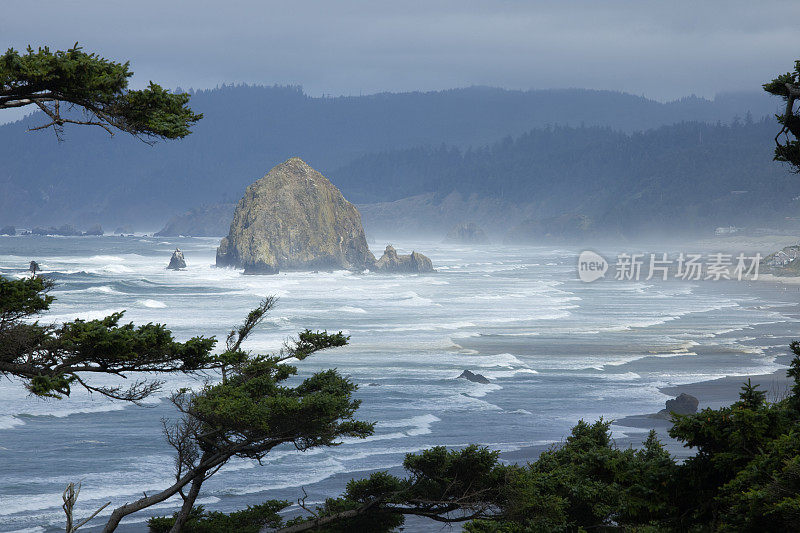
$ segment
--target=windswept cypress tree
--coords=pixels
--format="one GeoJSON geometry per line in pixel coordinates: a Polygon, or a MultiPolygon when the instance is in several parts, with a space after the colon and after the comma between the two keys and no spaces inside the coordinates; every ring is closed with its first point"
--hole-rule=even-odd
{"type": "Polygon", "coordinates": [[[34,105],[49,118],[49,122],[31,129],[36,130],[52,128],[60,138],[65,124],[100,126],[112,135],[118,130],[131,134],[147,142],[157,138],[166,139],[182,138],[191,133],[190,129],[203,115],[193,113],[188,106],[189,94],[174,94],[151,81],[147,88],[140,90],[128,89],[128,82],[132,74],[128,62],[122,63],[106,59],[92,53],[86,53],[77,44],[65,51],[51,51],[47,46],[36,50],[30,47],[22,54],[12,48],[0,57],[0,110],[34,105]]]}

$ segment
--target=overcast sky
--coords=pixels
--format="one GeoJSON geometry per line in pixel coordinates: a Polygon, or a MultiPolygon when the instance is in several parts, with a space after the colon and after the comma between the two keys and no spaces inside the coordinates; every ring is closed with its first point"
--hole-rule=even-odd
{"type": "Polygon", "coordinates": [[[230,82],[302,85],[308,94],[356,95],[385,91],[431,90],[474,85],[486,85],[518,89],[573,87],[621,90],[665,101],[694,93],[706,97],[725,91],[759,90],[761,83],[790,68],[800,56],[800,1],[711,1],[645,0],[541,1],[331,0],[313,1],[215,0],[2,0],[0,39],[2,46],[48,45],[63,50],[78,40],[86,49],[117,60],[130,59],[135,75],[131,84],[140,87],[151,79],[168,87],[207,88],[230,82]]]}

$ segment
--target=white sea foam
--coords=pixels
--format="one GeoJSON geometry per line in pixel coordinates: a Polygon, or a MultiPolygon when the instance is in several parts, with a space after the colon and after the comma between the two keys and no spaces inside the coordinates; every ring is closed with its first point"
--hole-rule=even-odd
{"type": "Polygon", "coordinates": [[[6,429],[10,429],[17,426],[24,425],[24,421],[12,415],[0,415],[0,430],[6,429]]]}
{"type": "Polygon", "coordinates": [[[408,418],[393,420],[382,421],[377,423],[376,426],[380,428],[385,427],[395,428],[402,427],[428,427],[432,424],[441,420],[438,417],[429,413],[430,414],[420,415],[408,418]]]}
{"type": "Polygon", "coordinates": [[[361,314],[365,314],[368,312],[362,308],[350,306],[344,306],[337,308],[338,309],[336,310],[347,313],[361,314]]]}
{"type": "MultiPolygon", "coordinates": [[[[101,317],[124,308],[133,322],[164,321],[181,341],[199,333],[223,337],[263,295],[278,294],[282,299],[246,348],[267,354],[303,327],[336,331],[346,326],[353,342],[348,348],[323,352],[298,364],[301,379],[318,370],[335,367],[359,384],[378,382],[380,387],[360,387],[365,420],[381,420],[370,439],[348,439],[342,446],[298,452],[288,447],[272,451],[265,459],[269,469],[262,474],[254,461],[232,461],[207,487],[209,494],[223,495],[229,485],[242,494],[312,483],[338,473],[395,466],[405,454],[438,444],[480,442],[504,450],[561,439],[579,416],[622,415],[643,411],[662,401],[656,386],[691,382],[728,374],[766,372],[777,365],[741,334],[716,338],[701,336],[745,324],[774,322],[777,329],[784,317],[750,303],[737,310],[741,298],[661,284],[622,288],[620,284],[576,285],[573,262],[564,263],[572,252],[527,248],[500,248],[489,253],[467,247],[428,246],[440,272],[437,276],[353,275],[349,273],[287,273],[277,276],[245,277],[237,270],[211,268],[217,240],[176,240],[191,258],[192,276],[173,276],[151,257],[168,249],[145,237],[146,255],[120,253],[42,256],[40,263],[60,272],[85,273],[96,286],[87,289],[82,275],[71,277],[73,290],[58,291],[58,300],[44,320],[101,317]],[[706,368],[694,358],[684,371],[667,361],[639,374],[617,365],[644,357],[676,357],[694,354],[696,342],[713,347],[723,342],[742,355],[722,360],[723,367],[706,368]],[[492,380],[488,386],[454,378],[467,368],[492,380]],[[453,339],[484,336],[464,350],[453,339]],[[204,308],[202,315],[187,317],[186,308],[204,308]],[[140,305],[147,300],[170,304],[167,308],[140,305]],[[587,334],[600,336],[589,351],[587,334]],[[570,352],[570,336],[583,334],[570,352]],[[563,392],[564,375],[575,385],[563,392]],[[695,312],[697,320],[674,322],[695,312]],[[612,339],[625,350],[607,349],[612,339]]],[[[141,473],[113,471],[123,460],[135,464],[162,445],[157,420],[153,421],[153,449],[120,446],[114,436],[80,435],[81,444],[63,450],[65,465],[79,448],[114,449],[115,458],[98,453],[99,472],[86,474],[85,492],[92,484],[101,495],[118,484],[128,487],[132,493],[106,497],[117,502],[160,486],[173,472],[169,455],[151,458],[141,473]]],[[[69,402],[40,402],[12,394],[18,384],[0,384],[0,402],[7,406],[0,425],[12,426],[4,436],[22,435],[21,422],[32,430],[55,421],[28,416],[68,416],[74,413],[94,413],[87,428],[102,421],[102,413],[125,405],[79,399],[76,390],[69,402]]],[[[65,469],[46,474],[32,465],[30,475],[45,480],[28,493],[57,496],[46,510],[20,511],[14,518],[31,515],[30,524],[56,524],[64,518],[58,505],[64,481],[76,478],[65,469]]],[[[27,472],[18,471],[13,475],[0,473],[0,493],[11,484],[25,485],[27,472]]],[[[0,268],[13,274],[24,263],[0,256],[0,268]]],[[[165,391],[182,385],[170,380],[165,391]]],[[[164,508],[176,507],[172,500],[164,508]]]]}
{"type": "Polygon", "coordinates": [[[521,368],[517,369],[507,370],[502,371],[482,370],[481,373],[486,377],[491,379],[495,379],[512,378],[521,375],[534,375],[539,373],[535,370],[530,368],[521,368]]]}
{"type": "Polygon", "coordinates": [[[56,292],[75,293],[88,293],[111,294],[124,294],[108,285],[103,285],[101,286],[94,286],[82,289],[77,289],[70,291],[58,291],[56,292]]]}
{"type": "Polygon", "coordinates": [[[61,323],[71,321],[76,319],[89,320],[96,320],[104,318],[116,312],[122,311],[125,308],[120,307],[118,308],[110,308],[95,310],[85,309],[87,308],[76,309],[72,311],[53,314],[46,314],[42,316],[44,320],[52,322],[61,323]]]}
{"type": "Polygon", "coordinates": [[[464,394],[468,397],[473,398],[480,398],[484,397],[491,392],[497,391],[502,389],[503,387],[497,384],[492,383],[486,384],[476,383],[472,383],[472,390],[464,394]]]}
{"type": "Polygon", "coordinates": [[[147,299],[143,300],[138,300],[137,303],[139,305],[147,308],[160,309],[166,308],[167,304],[161,301],[153,299],[147,299]]]}
{"type": "Polygon", "coordinates": [[[60,403],[51,402],[43,405],[39,405],[36,409],[30,409],[30,404],[28,407],[22,406],[19,408],[21,412],[15,413],[16,416],[29,417],[45,417],[64,418],[76,414],[103,413],[111,411],[117,411],[125,409],[126,405],[121,402],[115,402],[107,400],[96,400],[95,405],[87,404],[81,404],[69,407],[60,405],[60,403]]]}

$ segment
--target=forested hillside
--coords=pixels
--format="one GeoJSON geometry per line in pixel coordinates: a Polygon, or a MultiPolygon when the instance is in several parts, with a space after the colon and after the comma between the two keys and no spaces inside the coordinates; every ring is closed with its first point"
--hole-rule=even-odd
{"type": "Polygon", "coordinates": [[[766,118],[755,122],[748,119],[728,125],[686,122],[631,135],[604,127],[548,127],[531,131],[516,138],[509,137],[487,147],[462,151],[454,148],[418,148],[365,156],[332,173],[332,180],[358,202],[390,201],[431,192],[441,200],[454,191],[466,198],[472,195],[495,200],[496,204],[527,205],[527,215],[533,218],[555,217],[564,214],[588,215],[600,231],[614,230],[629,236],[645,233],[707,232],[717,226],[781,225],[800,214],[800,180],[772,159],[775,120],[766,118]]]}
{"type": "MultiPolygon", "coordinates": [[[[523,146],[539,143],[558,148],[541,166],[549,166],[548,177],[560,176],[558,164],[590,169],[594,160],[557,163],[574,149],[571,143],[599,142],[591,151],[606,171],[613,174],[620,157],[613,163],[603,158],[607,147],[625,144],[623,133],[648,129],[685,120],[730,121],[735,114],[744,117],[748,110],[758,117],[774,111],[775,103],[758,93],[721,96],[712,101],[693,97],[665,104],[623,93],[574,89],[519,92],[478,87],[430,93],[382,94],[358,97],[311,98],[295,87],[228,86],[192,94],[191,108],[206,115],[187,139],[152,147],[121,135],[111,139],[97,128],[69,127],[61,144],[48,132],[25,133],[27,127],[43,122],[38,116],[0,127],[0,224],[27,226],[71,223],[82,226],[101,222],[106,228],[127,223],[144,230],[157,230],[173,215],[194,207],[238,200],[246,186],[277,164],[296,154],[335,179],[347,197],[361,202],[397,198],[408,190],[435,190],[418,185],[408,168],[418,165],[431,169],[449,158],[468,170],[470,187],[477,191],[495,189],[491,184],[481,189],[476,183],[497,178],[508,181],[485,154],[501,153],[502,148],[476,149],[463,156],[448,148],[443,158],[428,149],[388,157],[409,159],[411,164],[397,170],[409,183],[392,183],[390,169],[380,163],[382,157],[367,154],[424,146],[481,147],[510,135],[516,137],[532,129],[542,129],[504,144],[520,153],[523,146]],[[546,128],[548,124],[570,125],[580,129],[572,130],[546,128]],[[369,168],[379,173],[366,177],[369,168]]],[[[501,189],[506,196],[522,190],[539,194],[535,185],[519,184],[501,189]]],[[[435,191],[459,182],[451,168],[435,191]]],[[[575,150],[570,157],[581,159],[575,150]]]]}

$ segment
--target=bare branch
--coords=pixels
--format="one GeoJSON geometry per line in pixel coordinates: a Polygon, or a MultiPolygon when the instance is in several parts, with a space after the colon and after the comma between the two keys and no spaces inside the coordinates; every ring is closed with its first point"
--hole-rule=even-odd
{"type": "Polygon", "coordinates": [[[68,484],[62,495],[64,503],[62,507],[66,515],[66,533],[73,533],[99,514],[104,508],[111,504],[110,500],[98,509],[91,515],[73,527],[73,516],[74,510],[81,488],[81,483],[76,484],[72,483],[68,484]]]}

